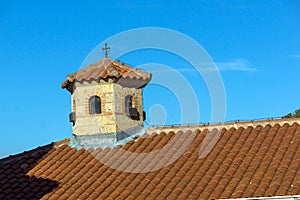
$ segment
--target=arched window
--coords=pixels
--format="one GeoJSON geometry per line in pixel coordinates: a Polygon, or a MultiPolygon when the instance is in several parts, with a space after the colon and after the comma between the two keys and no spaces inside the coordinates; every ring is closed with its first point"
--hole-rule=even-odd
{"type": "Polygon", "coordinates": [[[125,98],[125,104],[126,108],[132,108],[132,96],[131,95],[127,95],[125,98]]]}
{"type": "Polygon", "coordinates": [[[133,97],[131,95],[127,95],[125,98],[125,112],[128,117],[134,120],[138,120],[140,119],[139,114],[139,113],[136,108],[133,107],[133,105],[132,101],[133,97]]]}
{"type": "Polygon", "coordinates": [[[125,111],[127,116],[130,116],[130,110],[132,107],[132,96],[131,95],[127,95],[125,98],[125,111]]]}
{"type": "Polygon", "coordinates": [[[101,101],[100,97],[96,96],[92,96],[89,101],[89,106],[90,114],[100,114],[101,112],[101,101]]]}

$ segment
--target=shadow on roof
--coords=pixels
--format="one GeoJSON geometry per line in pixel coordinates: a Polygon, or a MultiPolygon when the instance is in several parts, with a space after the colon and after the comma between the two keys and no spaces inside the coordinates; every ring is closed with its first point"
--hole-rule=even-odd
{"type": "Polygon", "coordinates": [[[58,182],[49,179],[39,178],[32,176],[28,176],[27,174],[43,157],[45,155],[52,149],[53,144],[45,146],[20,154],[8,157],[0,160],[0,200],[9,199],[39,199],[56,188],[58,186],[58,182]]]}

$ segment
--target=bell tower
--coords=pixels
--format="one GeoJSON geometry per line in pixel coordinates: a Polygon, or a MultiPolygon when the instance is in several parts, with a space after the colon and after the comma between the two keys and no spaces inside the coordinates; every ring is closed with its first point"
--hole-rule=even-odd
{"type": "Polygon", "coordinates": [[[62,84],[62,88],[67,89],[71,94],[71,99],[72,111],[69,116],[70,122],[72,122],[72,130],[74,138],[84,145],[95,145],[95,143],[114,143],[129,136],[130,131],[138,127],[143,127],[143,122],[145,119],[145,113],[143,110],[143,102],[142,89],[148,84],[151,79],[152,75],[148,73],[129,66],[125,64],[108,58],[107,57],[72,74],[68,75],[66,79],[62,84]]]}

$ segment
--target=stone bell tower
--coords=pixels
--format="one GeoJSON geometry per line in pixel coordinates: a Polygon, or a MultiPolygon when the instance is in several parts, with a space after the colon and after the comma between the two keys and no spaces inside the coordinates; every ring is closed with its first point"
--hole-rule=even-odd
{"type": "Polygon", "coordinates": [[[74,73],[67,76],[66,80],[62,83],[62,87],[68,90],[71,94],[72,111],[69,116],[72,126],[73,136],[81,143],[89,145],[94,145],[97,143],[114,143],[124,138],[128,137],[130,131],[138,127],[143,127],[143,122],[145,119],[145,113],[143,110],[143,105],[142,88],[146,86],[151,79],[151,74],[145,72],[108,58],[107,57],[74,73]]]}

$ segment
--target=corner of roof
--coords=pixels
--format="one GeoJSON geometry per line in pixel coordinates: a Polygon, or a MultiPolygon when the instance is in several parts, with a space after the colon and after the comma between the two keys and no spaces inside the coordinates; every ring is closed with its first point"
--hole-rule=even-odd
{"type": "Polygon", "coordinates": [[[66,139],[60,141],[54,142],[53,141],[53,146],[54,148],[58,148],[66,144],[68,144],[68,143],[70,140],[70,138],[66,138],[66,139]]]}

